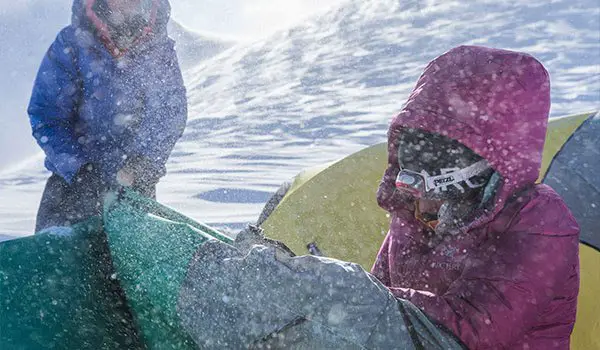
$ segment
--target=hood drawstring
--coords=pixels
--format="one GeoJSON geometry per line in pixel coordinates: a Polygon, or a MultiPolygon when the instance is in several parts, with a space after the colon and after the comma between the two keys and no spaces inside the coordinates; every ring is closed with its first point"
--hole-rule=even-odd
{"type": "Polygon", "coordinates": [[[414,215],[417,220],[423,224],[428,228],[434,232],[439,222],[437,214],[423,213],[420,208],[420,203],[418,199],[415,204],[415,206],[414,215]]]}

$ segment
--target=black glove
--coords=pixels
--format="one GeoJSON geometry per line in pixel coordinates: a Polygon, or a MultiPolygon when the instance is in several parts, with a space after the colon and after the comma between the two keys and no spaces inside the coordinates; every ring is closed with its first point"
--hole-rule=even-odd
{"type": "Polygon", "coordinates": [[[140,192],[145,193],[149,191],[153,193],[153,189],[159,181],[161,177],[166,174],[166,169],[163,165],[158,166],[147,158],[145,157],[129,157],[125,164],[117,173],[117,181],[121,186],[130,187],[140,192]]]}
{"type": "Polygon", "coordinates": [[[234,242],[233,245],[240,250],[246,254],[254,245],[262,245],[276,248],[280,252],[291,257],[296,256],[294,252],[282,242],[268,238],[264,236],[264,231],[260,227],[253,225],[248,225],[245,229],[238,233],[234,242]]]}

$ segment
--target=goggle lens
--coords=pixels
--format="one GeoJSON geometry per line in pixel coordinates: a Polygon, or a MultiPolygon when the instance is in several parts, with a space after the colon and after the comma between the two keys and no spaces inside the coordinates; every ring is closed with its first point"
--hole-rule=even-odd
{"type": "Polygon", "coordinates": [[[425,190],[424,185],[424,180],[423,176],[417,173],[410,172],[406,170],[401,170],[396,179],[396,188],[399,190],[410,193],[412,196],[420,197],[425,190]]]}
{"type": "Polygon", "coordinates": [[[401,173],[398,177],[398,181],[396,182],[399,182],[403,184],[410,185],[408,186],[415,184],[417,181],[416,177],[412,176],[413,175],[403,174],[401,173]]]}

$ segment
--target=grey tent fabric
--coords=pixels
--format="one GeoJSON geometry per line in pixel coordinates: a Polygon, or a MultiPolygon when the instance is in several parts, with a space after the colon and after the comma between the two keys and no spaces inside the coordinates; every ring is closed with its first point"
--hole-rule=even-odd
{"type": "Polygon", "coordinates": [[[377,280],[357,264],[315,256],[293,256],[273,246],[254,245],[243,251],[233,246],[215,241],[204,243],[193,259],[179,296],[178,310],[183,326],[200,348],[216,349],[220,348],[237,349],[243,348],[332,349],[462,349],[454,337],[436,326],[420,311],[407,301],[397,299],[377,280]]]}
{"type": "Polygon", "coordinates": [[[285,196],[291,187],[293,182],[284,182],[276,192],[272,196],[265,205],[258,219],[256,225],[260,226],[265,222],[277,207],[281,201],[285,196]]]}
{"type": "Polygon", "coordinates": [[[600,228],[598,224],[600,216],[600,113],[596,113],[582,124],[564,145],[552,162],[543,182],[549,185],[560,194],[574,215],[581,228],[580,240],[585,243],[600,250],[600,228]]]}

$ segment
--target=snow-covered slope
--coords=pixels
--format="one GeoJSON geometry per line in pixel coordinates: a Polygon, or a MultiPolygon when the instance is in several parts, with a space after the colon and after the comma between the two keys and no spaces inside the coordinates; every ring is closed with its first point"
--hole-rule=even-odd
{"type": "Polygon", "coordinates": [[[169,36],[176,41],[176,46],[179,62],[182,69],[188,68],[216,55],[230,47],[235,43],[215,37],[217,36],[200,34],[190,30],[174,20],[171,20],[168,25],[169,36]]]}
{"type": "MultiPolygon", "coordinates": [[[[477,44],[526,51],[541,59],[552,75],[553,117],[598,108],[600,100],[600,35],[597,19],[600,15],[599,5],[593,0],[580,1],[577,6],[567,0],[534,0],[506,2],[488,0],[468,2],[454,0],[441,1],[350,0],[339,8],[311,21],[249,46],[237,46],[185,72],[189,92],[190,118],[186,133],[172,155],[169,165],[170,173],[159,186],[159,200],[198,219],[211,223],[236,227],[255,218],[271,192],[284,180],[294,175],[303,168],[339,158],[370,144],[383,141],[388,121],[402,106],[421,71],[429,60],[458,44],[477,44]]],[[[31,226],[45,175],[38,160],[21,171],[0,176],[0,197],[17,199],[24,204],[20,209],[0,202],[0,231],[23,232],[31,226]]]]}
{"type": "Polygon", "coordinates": [[[165,202],[210,222],[240,223],[254,218],[270,192],[282,181],[296,174],[301,168],[336,159],[370,144],[383,141],[389,119],[399,111],[428,60],[457,45],[468,43],[527,51],[542,60],[553,76],[553,117],[597,108],[600,101],[600,45],[597,19],[600,10],[594,1],[585,1],[576,8],[568,1],[531,0],[516,2],[501,2],[353,0],[338,9],[303,25],[280,33],[267,40],[248,47],[237,47],[189,71],[190,119],[188,129],[179,145],[170,165],[171,172],[161,187],[161,196],[165,202]]]}

